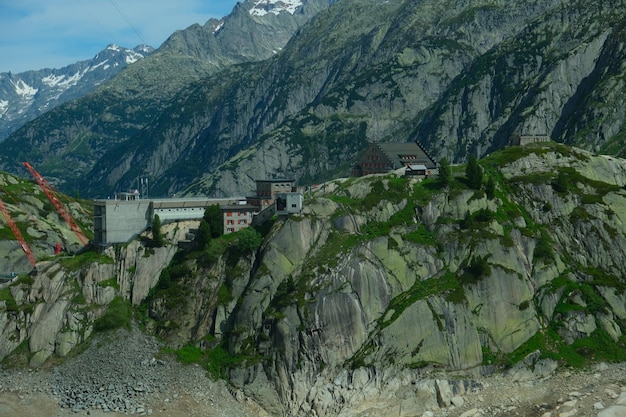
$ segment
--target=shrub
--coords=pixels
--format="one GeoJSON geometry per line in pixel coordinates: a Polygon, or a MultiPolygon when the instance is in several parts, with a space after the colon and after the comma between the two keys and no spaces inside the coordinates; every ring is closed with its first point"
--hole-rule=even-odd
{"type": "Polygon", "coordinates": [[[248,227],[238,232],[238,236],[234,243],[234,249],[240,254],[247,254],[251,253],[255,251],[261,246],[262,242],[262,237],[254,228],[248,227]]]}
{"type": "Polygon", "coordinates": [[[179,361],[185,364],[198,363],[203,358],[203,353],[202,349],[196,346],[190,345],[186,345],[177,351],[176,352],[179,361]]]}
{"type": "Polygon", "coordinates": [[[227,304],[231,301],[233,300],[233,296],[228,286],[224,283],[222,283],[219,288],[218,290],[217,297],[218,304],[227,304]]]}
{"type": "Polygon", "coordinates": [[[226,371],[231,368],[239,361],[230,354],[226,348],[219,344],[216,348],[207,351],[207,359],[206,368],[207,370],[215,380],[220,379],[226,379],[227,376],[226,371]]]}
{"type": "Polygon", "coordinates": [[[495,213],[488,209],[484,208],[478,210],[475,216],[475,219],[480,222],[490,222],[494,217],[495,213]]]}
{"type": "Polygon", "coordinates": [[[461,229],[470,229],[474,224],[474,219],[473,217],[468,210],[464,218],[460,220],[459,225],[461,229]]]}
{"type": "Polygon", "coordinates": [[[554,260],[554,253],[550,239],[546,235],[542,233],[534,249],[533,254],[534,259],[543,261],[547,263],[554,260]]]}
{"type": "Polygon", "coordinates": [[[124,300],[120,297],[116,297],[110,303],[105,314],[94,322],[94,331],[103,331],[112,330],[123,327],[130,329],[132,314],[132,309],[129,302],[124,300]]]}
{"type": "Polygon", "coordinates": [[[564,193],[568,188],[568,180],[567,176],[565,172],[561,171],[557,176],[552,182],[552,186],[554,190],[560,193],[564,193]]]}
{"type": "Polygon", "coordinates": [[[491,273],[490,267],[487,261],[487,256],[483,257],[477,257],[472,258],[469,264],[465,269],[463,278],[469,281],[474,282],[491,273]]]}

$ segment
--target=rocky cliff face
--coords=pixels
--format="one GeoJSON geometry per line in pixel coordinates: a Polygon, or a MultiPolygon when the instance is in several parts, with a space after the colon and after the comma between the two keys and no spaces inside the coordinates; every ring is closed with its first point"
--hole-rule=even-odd
{"type": "MultiPolygon", "coordinates": [[[[138,305],[155,285],[162,269],[168,265],[177,249],[176,244],[158,248],[145,247],[139,240],[118,248],[109,248],[102,253],[91,252],[39,262],[36,271],[0,285],[0,359],[22,346],[28,353],[30,366],[39,366],[53,355],[64,357],[79,344],[87,340],[94,330],[94,322],[98,327],[98,319],[107,319],[107,314],[121,314],[114,310],[121,300],[127,300],[133,305],[138,305]]],[[[183,240],[191,225],[197,227],[197,222],[183,223],[165,226],[163,231],[168,240],[176,241],[183,240]]]]}
{"type": "MultiPolygon", "coordinates": [[[[168,193],[182,191],[187,194],[234,195],[253,188],[253,180],[290,172],[303,185],[346,174],[359,152],[371,141],[420,140],[435,157],[463,163],[469,155],[481,156],[505,146],[513,134],[542,135],[597,151],[616,153],[622,127],[620,116],[609,109],[618,107],[590,103],[607,85],[618,86],[622,73],[621,12],[621,2],[599,6],[549,1],[508,3],[474,1],[469,3],[342,1],[332,6],[299,31],[281,53],[269,61],[220,73],[171,110],[171,119],[154,131],[159,139],[127,156],[138,164],[144,164],[155,178],[154,187],[168,193]],[[175,147],[177,158],[164,158],[175,147]],[[591,112],[599,116],[582,116],[591,112]]],[[[618,88],[602,95],[614,99],[623,91],[618,88]]],[[[111,177],[109,187],[118,179],[111,177]]]]}
{"type": "MultiPolygon", "coordinates": [[[[411,179],[395,174],[335,180],[314,191],[301,214],[275,221],[257,252],[235,251],[238,235],[216,239],[207,248],[174,255],[175,245],[151,250],[138,241],[75,264],[71,259],[42,263],[37,277],[23,277],[1,289],[3,357],[22,343],[28,343],[30,364],[37,365],[53,354],[63,355],[88,335],[120,298],[145,307],[145,326],[175,348],[197,347],[209,358],[206,365],[255,398],[274,415],[411,416],[451,404],[454,397],[473,390],[473,377],[510,368],[517,375],[547,376],[560,364],[581,366],[594,360],[624,360],[626,321],[626,190],[626,161],[552,143],[507,148],[479,161],[485,175],[482,189],[468,189],[464,172],[455,166],[447,186],[437,179],[411,179]]],[[[178,224],[165,229],[172,245],[197,224],[178,224]]]]}
{"type": "Polygon", "coordinates": [[[463,393],[469,386],[437,379],[439,370],[453,370],[458,375],[490,372],[539,348],[544,354],[527,359],[539,375],[552,371],[559,361],[573,363],[591,355],[602,355],[593,341],[596,337],[619,349],[624,343],[624,281],[626,245],[624,224],[625,185],[624,161],[551,146],[530,149],[512,148],[483,162],[485,169],[507,157],[515,160],[488,174],[500,179],[493,199],[481,191],[449,189],[432,194],[430,187],[391,177],[332,183],[307,204],[305,212],[284,222],[262,250],[261,265],[247,286],[230,318],[228,340],[231,351],[248,356],[255,351],[262,363],[231,372],[231,379],[250,393],[263,393],[266,406],[279,415],[358,415],[376,410],[377,415],[414,415],[447,403],[454,393],[463,393]],[[551,182],[557,169],[567,173],[569,191],[556,191],[551,182]],[[448,392],[445,402],[435,393],[448,392]]]}

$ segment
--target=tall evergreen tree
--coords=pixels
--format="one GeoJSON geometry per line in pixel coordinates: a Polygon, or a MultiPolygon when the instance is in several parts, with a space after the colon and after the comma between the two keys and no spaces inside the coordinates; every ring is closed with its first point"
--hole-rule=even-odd
{"type": "Polygon", "coordinates": [[[156,214],[155,214],[153,219],[152,226],[153,242],[154,246],[159,247],[163,246],[164,245],[164,241],[161,230],[161,222],[160,217],[156,214]]]}
{"type": "Polygon", "coordinates": [[[445,186],[449,186],[451,179],[451,169],[450,164],[447,158],[445,157],[444,157],[440,160],[439,165],[439,179],[441,183],[445,186]]]}
{"type": "Polygon", "coordinates": [[[198,230],[198,234],[196,238],[196,242],[200,249],[204,249],[211,241],[212,236],[210,224],[203,218],[200,222],[198,230]]]}
{"type": "Polygon", "coordinates": [[[490,176],[487,181],[485,189],[485,192],[488,199],[493,199],[495,196],[495,183],[494,178],[490,176]]]}
{"type": "Polygon", "coordinates": [[[483,172],[475,156],[470,156],[466,169],[466,175],[469,187],[477,190],[481,188],[482,182],[483,172]]]}
{"type": "Polygon", "coordinates": [[[203,218],[208,224],[210,228],[212,238],[216,238],[223,235],[223,220],[222,211],[219,204],[215,204],[206,207],[203,218]]]}

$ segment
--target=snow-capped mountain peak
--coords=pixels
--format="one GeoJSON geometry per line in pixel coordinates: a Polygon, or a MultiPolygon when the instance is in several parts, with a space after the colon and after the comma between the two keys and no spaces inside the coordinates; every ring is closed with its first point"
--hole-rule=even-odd
{"type": "Polygon", "coordinates": [[[146,45],[140,45],[133,49],[124,48],[114,44],[110,44],[92,59],[75,63],[59,69],[47,69],[28,71],[19,74],[5,73],[0,73],[0,142],[23,124],[62,103],[84,95],[95,89],[100,84],[116,75],[120,70],[150,54],[154,49],[146,45]]]}
{"type": "Polygon", "coordinates": [[[291,14],[294,14],[298,7],[302,6],[302,0],[259,0],[255,2],[253,7],[249,11],[251,15],[262,16],[271,13],[278,15],[280,12],[285,11],[291,14]]]}

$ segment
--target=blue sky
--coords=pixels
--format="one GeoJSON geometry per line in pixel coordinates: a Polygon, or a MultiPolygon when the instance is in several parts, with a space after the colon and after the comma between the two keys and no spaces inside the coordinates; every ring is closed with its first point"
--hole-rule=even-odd
{"type": "Polygon", "coordinates": [[[0,0],[0,72],[20,72],[45,68],[60,68],[77,61],[91,59],[108,45],[114,43],[130,49],[144,42],[156,49],[175,31],[186,28],[195,23],[204,24],[210,17],[221,18],[230,13],[238,0],[0,0]]]}

